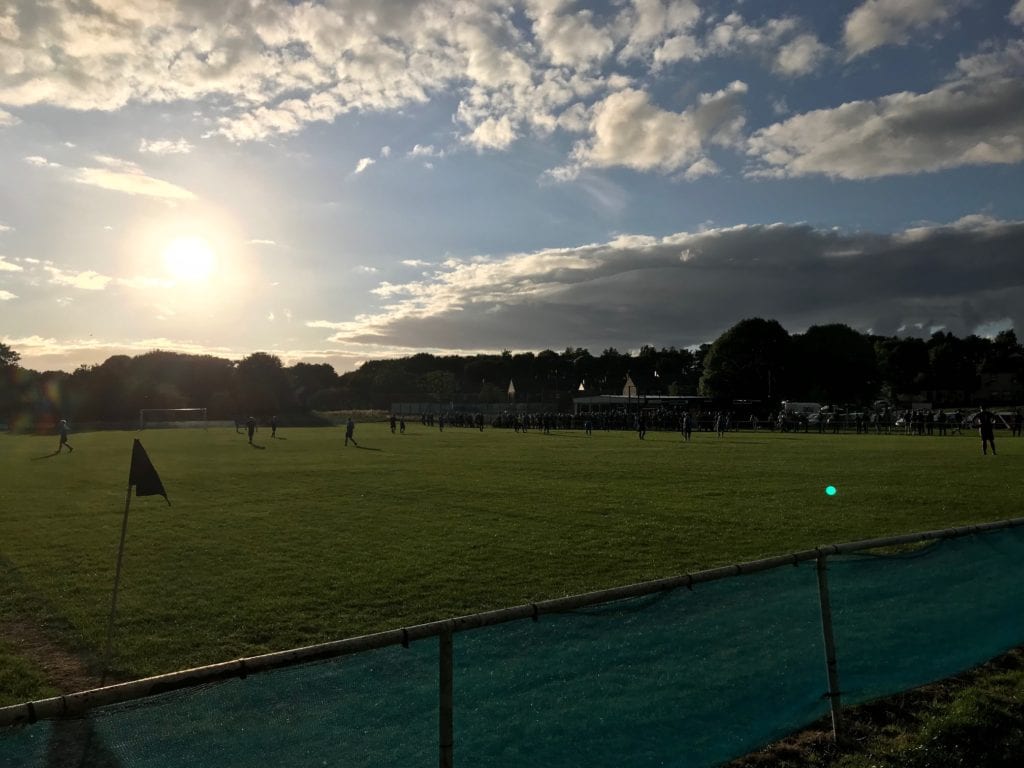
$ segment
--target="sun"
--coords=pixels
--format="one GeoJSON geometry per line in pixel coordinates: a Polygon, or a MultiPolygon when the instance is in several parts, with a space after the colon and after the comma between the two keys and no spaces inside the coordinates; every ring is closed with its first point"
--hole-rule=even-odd
{"type": "Polygon", "coordinates": [[[213,250],[207,241],[200,237],[178,237],[168,243],[162,252],[162,256],[165,270],[177,281],[186,282],[204,282],[208,280],[214,268],[216,259],[213,250]]]}

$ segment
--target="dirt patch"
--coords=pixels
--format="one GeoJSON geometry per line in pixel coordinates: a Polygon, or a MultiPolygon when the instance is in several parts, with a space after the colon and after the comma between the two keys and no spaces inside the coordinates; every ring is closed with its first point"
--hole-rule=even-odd
{"type": "Polygon", "coordinates": [[[40,670],[47,684],[64,694],[95,688],[101,686],[101,671],[96,663],[92,663],[52,640],[37,626],[25,620],[7,618],[0,621],[0,635],[16,654],[40,670]]]}

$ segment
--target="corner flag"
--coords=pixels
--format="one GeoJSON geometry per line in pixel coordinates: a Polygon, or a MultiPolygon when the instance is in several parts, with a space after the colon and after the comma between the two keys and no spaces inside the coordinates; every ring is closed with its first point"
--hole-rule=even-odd
{"type": "Polygon", "coordinates": [[[153,495],[162,495],[170,506],[170,503],[159,476],[140,442],[136,437],[133,444],[129,479],[128,483],[130,492],[131,485],[135,487],[137,497],[153,495]]]}
{"type": "Polygon", "coordinates": [[[107,632],[107,637],[104,655],[101,685],[105,684],[110,665],[112,654],[117,601],[126,536],[131,497],[132,486],[135,486],[136,496],[162,495],[170,506],[165,490],[157,473],[140,441],[136,438],[133,445],[124,514],[122,524],[107,632]]]}

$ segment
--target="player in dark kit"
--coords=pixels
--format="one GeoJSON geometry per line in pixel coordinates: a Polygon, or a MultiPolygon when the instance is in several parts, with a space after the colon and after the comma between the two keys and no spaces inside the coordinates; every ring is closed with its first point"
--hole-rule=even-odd
{"type": "Polygon", "coordinates": [[[983,454],[987,454],[987,447],[991,445],[993,455],[996,455],[994,440],[993,418],[991,413],[984,406],[978,416],[979,422],[979,431],[982,443],[983,454]]]}
{"type": "Polygon", "coordinates": [[[249,444],[252,444],[254,436],[256,429],[256,421],[254,417],[251,416],[247,418],[246,424],[248,439],[249,444]]]}
{"type": "Polygon", "coordinates": [[[59,429],[60,439],[57,453],[60,453],[63,447],[66,445],[70,453],[74,450],[68,442],[68,425],[66,420],[62,419],[59,423],[59,429]]]}
{"type": "Polygon", "coordinates": [[[358,444],[353,437],[355,424],[351,417],[349,417],[346,424],[345,441],[345,446],[347,446],[350,441],[358,447],[358,444]]]}

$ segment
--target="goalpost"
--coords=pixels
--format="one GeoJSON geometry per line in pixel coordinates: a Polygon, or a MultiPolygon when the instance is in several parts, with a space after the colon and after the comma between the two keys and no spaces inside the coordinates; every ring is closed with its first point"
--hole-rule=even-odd
{"type": "Polygon", "coordinates": [[[150,408],[140,409],[139,422],[139,429],[163,427],[190,428],[198,427],[207,428],[207,408],[178,408],[168,409],[150,408]]]}

